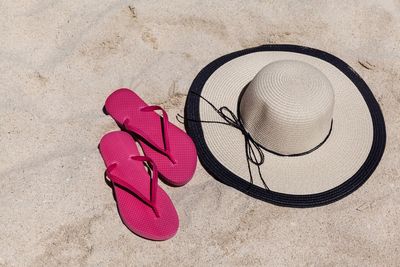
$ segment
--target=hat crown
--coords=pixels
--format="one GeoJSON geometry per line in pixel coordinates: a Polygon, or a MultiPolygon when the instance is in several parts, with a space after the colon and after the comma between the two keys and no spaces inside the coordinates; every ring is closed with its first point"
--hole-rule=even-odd
{"type": "Polygon", "coordinates": [[[253,139],[267,149],[280,154],[288,155],[304,153],[316,147],[325,140],[330,131],[334,104],[334,92],[331,84],[327,77],[318,69],[304,62],[291,60],[283,60],[270,63],[261,69],[247,87],[242,96],[240,104],[240,115],[245,128],[249,132],[253,139]]]}

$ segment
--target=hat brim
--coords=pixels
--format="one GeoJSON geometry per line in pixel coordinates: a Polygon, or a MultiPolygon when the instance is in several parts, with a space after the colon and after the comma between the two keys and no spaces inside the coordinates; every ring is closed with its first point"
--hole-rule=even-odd
{"type": "Polygon", "coordinates": [[[384,120],[379,105],[367,85],[353,69],[340,59],[326,52],[306,47],[291,45],[265,45],[259,47],[242,50],[218,58],[202,69],[193,82],[190,89],[194,94],[189,93],[185,104],[185,126],[188,133],[193,139],[197,148],[199,159],[203,166],[214,178],[251,196],[278,205],[296,207],[310,207],[328,204],[346,196],[361,186],[372,175],[384,152],[386,137],[384,120]],[[253,166],[253,182],[251,184],[245,154],[245,141],[241,132],[230,126],[197,122],[203,120],[222,120],[207,102],[201,100],[196,94],[203,96],[217,107],[226,106],[236,112],[240,94],[244,86],[250,82],[258,71],[270,62],[287,59],[304,61],[316,67],[324,73],[331,82],[335,92],[335,102],[332,132],[324,144],[313,152],[298,157],[283,157],[264,151],[265,162],[261,167],[261,173],[270,190],[265,189],[258,178],[255,166],[253,166]]]}

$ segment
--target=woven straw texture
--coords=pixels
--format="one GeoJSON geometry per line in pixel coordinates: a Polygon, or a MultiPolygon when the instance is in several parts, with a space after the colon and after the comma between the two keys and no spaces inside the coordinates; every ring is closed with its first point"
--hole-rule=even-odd
{"type": "Polygon", "coordinates": [[[316,68],[304,62],[288,60],[284,61],[275,61],[261,69],[246,89],[240,104],[240,113],[246,129],[257,142],[269,150],[286,155],[303,153],[316,147],[326,138],[330,130],[334,103],[334,94],[332,86],[326,76],[316,68]]]}
{"type": "MultiPolygon", "coordinates": [[[[315,151],[304,156],[292,157],[284,157],[265,152],[265,162],[261,167],[262,174],[270,189],[276,192],[298,195],[320,193],[340,185],[356,173],[367,157],[372,144],[373,134],[372,120],[367,106],[362,96],[352,81],[334,66],[323,60],[303,54],[288,52],[279,52],[263,51],[249,54],[236,58],[228,62],[215,71],[209,78],[203,88],[202,95],[218,107],[225,106],[236,111],[240,92],[251,81],[261,69],[273,62],[285,60],[293,60],[305,63],[320,71],[312,71],[313,75],[319,76],[317,80],[325,89],[320,92],[316,92],[318,86],[309,90],[322,105],[313,104],[310,113],[302,112],[302,114],[326,114],[320,117],[323,121],[322,125],[327,124],[330,111],[333,105],[333,126],[331,134],[324,144],[315,151]],[[332,93],[327,83],[323,80],[324,75],[332,86],[332,93]],[[324,112],[315,110],[322,108],[324,112]]],[[[202,124],[204,137],[209,148],[218,161],[235,174],[245,179],[250,180],[246,163],[244,139],[240,131],[231,127],[217,124],[202,124]]],[[[200,120],[222,120],[205,101],[200,101],[200,120]]],[[[251,125],[252,131],[259,132],[261,137],[268,130],[268,126],[261,126],[255,120],[251,123],[246,119],[246,126],[251,125]]],[[[297,146],[287,147],[287,152],[305,148],[311,136],[303,136],[304,143],[297,146]]],[[[254,184],[261,186],[261,180],[255,177],[254,184]]],[[[320,135],[326,132],[326,127],[320,127],[320,135]]],[[[289,109],[282,109],[289,115],[289,109]]],[[[274,136],[275,140],[279,140],[279,136],[274,136]]],[[[283,143],[276,147],[285,147],[283,143]]],[[[316,138],[309,143],[315,143],[316,138]]],[[[252,173],[256,173],[255,166],[252,173]]]]}

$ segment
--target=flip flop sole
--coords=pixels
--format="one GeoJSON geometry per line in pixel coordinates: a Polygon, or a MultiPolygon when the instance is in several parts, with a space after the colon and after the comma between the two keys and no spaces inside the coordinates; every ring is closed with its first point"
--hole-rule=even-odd
{"type": "MultiPolygon", "coordinates": [[[[118,210],[123,223],[134,233],[145,238],[153,240],[165,240],[174,236],[179,228],[179,221],[177,212],[170,198],[162,188],[158,187],[156,197],[156,204],[159,214],[159,218],[155,215],[154,210],[137,195],[121,185],[114,184],[114,187],[118,210]]],[[[118,176],[133,187],[146,198],[150,200],[150,189],[151,179],[142,162],[135,161],[129,158],[132,156],[138,156],[139,154],[136,144],[129,134],[121,131],[117,131],[106,134],[101,140],[99,146],[100,152],[107,167],[117,162],[117,166],[113,170],[113,175],[118,176]]]]}
{"type": "Polygon", "coordinates": [[[115,119],[119,125],[123,125],[126,120],[129,120],[129,124],[133,127],[128,129],[141,137],[139,141],[146,156],[152,158],[158,167],[158,169],[164,180],[171,185],[182,186],[191,180],[195,171],[197,163],[197,154],[195,146],[191,138],[182,130],[170,122],[168,128],[168,135],[170,146],[175,162],[175,164],[165,155],[154,147],[159,147],[164,148],[164,139],[162,121],[160,116],[155,112],[143,112],[141,109],[148,106],[141,98],[132,91],[126,88],[115,90],[107,99],[105,105],[104,111],[115,119]]]}

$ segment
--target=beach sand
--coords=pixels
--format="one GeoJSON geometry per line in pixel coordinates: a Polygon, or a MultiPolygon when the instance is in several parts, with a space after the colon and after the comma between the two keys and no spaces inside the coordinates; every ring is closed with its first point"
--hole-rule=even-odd
{"type": "Polygon", "coordinates": [[[31,0],[31,1],[0,1],[0,223],[0,266],[54,266],[58,265],[81,266],[212,266],[285,266],[289,265],[310,266],[356,265],[361,266],[394,266],[400,264],[400,141],[400,2],[396,0],[358,1],[186,1],[182,0],[164,1],[69,1],[31,0]],[[197,73],[213,59],[230,52],[267,43],[288,43],[308,46],[327,51],[343,59],[365,79],[379,102],[385,117],[387,129],[387,146],[382,161],[372,177],[358,190],[344,199],[324,207],[305,209],[283,208],[253,199],[214,180],[199,164],[193,180],[184,187],[173,188],[161,183],[161,187],[170,195],[180,216],[180,230],[173,239],[162,242],[147,241],[133,234],[121,223],[110,187],[103,181],[104,164],[96,146],[104,133],[118,129],[112,119],[101,112],[104,100],[115,88],[132,87],[149,103],[162,105],[168,110],[171,120],[175,122],[175,115],[183,110],[186,92],[197,73]]]}

